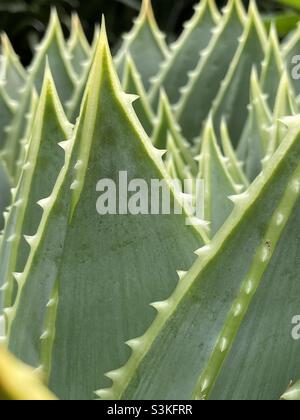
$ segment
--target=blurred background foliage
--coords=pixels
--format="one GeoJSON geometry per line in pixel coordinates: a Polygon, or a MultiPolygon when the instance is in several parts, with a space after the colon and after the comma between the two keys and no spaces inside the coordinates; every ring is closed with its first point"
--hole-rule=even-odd
{"type": "MultiPolygon", "coordinates": [[[[44,34],[48,21],[51,7],[56,7],[60,16],[66,36],[69,30],[71,12],[75,11],[79,14],[88,37],[91,41],[93,36],[95,24],[100,20],[101,14],[105,13],[111,43],[113,47],[117,48],[122,33],[128,31],[131,27],[133,18],[137,15],[142,0],[0,0],[0,31],[5,31],[11,39],[16,50],[25,65],[31,61],[33,47],[44,34]]],[[[199,0],[153,0],[153,4],[160,27],[166,32],[170,41],[176,38],[181,31],[183,22],[189,18],[193,12],[192,6],[199,0]]],[[[266,24],[270,24],[270,20],[275,20],[281,36],[285,35],[296,25],[300,18],[300,0],[257,0],[258,5],[264,13],[266,24]]],[[[220,7],[224,6],[226,0],[215,0],[220,7]]],[[[250,0],[244,0],[246,7],[250,0]]]]}

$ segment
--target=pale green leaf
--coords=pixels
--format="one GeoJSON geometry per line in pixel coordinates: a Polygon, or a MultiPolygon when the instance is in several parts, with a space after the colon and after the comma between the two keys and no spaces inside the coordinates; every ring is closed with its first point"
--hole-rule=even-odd
{"type": "Polygon", "coordinates": [[[229,66],[238,47],[238,41],[243,31],[244,17],[244,12],[240,0],[231,0],[220,22],[216,27],[216,32],[206,50],[202,52],[202,57],[197,67],[190,75],[190,79],[182,96],[176,107],[176,116],[183,130],[183,134],[190,142],[199,135],[204,121],[208,116],[214,99],[216,98],[222,82],[228,71],[229,66]]]}
{"type": "Polygon", "coordinates": [[[261,79],[261,84],[263,93],[268,95],[268,103],[269,107],[273,110],[275,103],[278,87],[284,67],[285,68],[280,47],[277,33],[275,28],[272,24],[269,39],[268,46],[265,59],[263,65],[263,69],[261,79]]]}
{"type": "MultiPolygon", "coordinates": [[[[166,180],[167,191],[171,192],[171,203],[172,209],[177,202],[158,152],[142,130],[131,105],[132,97],[124,94],[115,75],[103,24],[102,32],[84,97],[81,113],[74,136],[75,146],[67,174],[61,174],[49,202],[45,204],[45,213],[25,271],[21,276],[21,283],[16,306],[10,314],[9,345],[20,358],[35,365],[42,364],[49,378],[50,388],[62,399],[92,399],[99,384],[106,384],[104,373],[125,362],[130,354],[123,342],[141,332],[150,324],[154,314],[147,304],[161,296],[167,296],[176,286],[178,279],[177,270],[186,270],[194,260],[192,251],[203,240],[199,230],[192,226],[186,226],[187,214],[175,215],[113,214],[99,215],[95,209],[100,193],[95,190],[99,180],[110,179],[119,184],[119,172],[127,170],[128,180],[141,179],[150,184],[150,179],[166,180]],[[49,292],[57,281],[58,300],[50,301],[48,307],[55,319],[48,331],[45,316],[46,303],[54,293],[49,292]],[[47,348],[39,343],[40,335],[43,343],[47,339],[47,348]],[[48,274],[41,284],[41,272],[48,274]],[[44,359],[40,360],[41,349],[44,359]]],[[[117,196],[118,209],[121,202],[117,196]]]]}
{"type": "Polygon", "coordinates": [[[299,401],[300,399],[300,383],[299,381],[293,385],[291,383],[291,385],[287,391],[283,394],[281,398],[282,400],[291,401],[299,401]]]}
{"type": "Polygon", "coordinates": [[[264,57],[267,43],[267,39],[264,27],[254,2],[252,2],[250,6],[248,21],[243,35],[240,40],[240,46],[231,64],[228,74],[223,82],[222,87],[214,103],[213,110],[215,128],[218,136],[222,119],[225,118],[234,147],[238,145],[247,117],[247,107],[249,103],[250,78],[253,67],[256,67],[260,75],[261,68],[261,63],[264,57]]]}
{"type": "Polygon", "coordinates": [[[197,174],[197,166],[192,153],[190,149],[190,146],[182,136],[181,132],[181,128],[176,120],[167,96],[163,88],[160,93],[160,98],[158,116],[155,121],[155,124],[152,136],[152,141],[155,147],[161,149],[165,149],[167,144],[168,133],[170,133],[176,145],[180,152],[185,163],[190,169],[193,174],[197,174]]]}
{"type": "Polygon", "coordinates": [[[125,92],[131,94],[137,95],[139,97],[137,101],[133,104],[134,109],[144,129],[148,135],[151,135],[153,128],[154,121],[155,117],[148,100],[148,98],[141,80],[141,78],[137,71],[136,67],[132,59],[129,54],[126,57],[123,81],[122,86],[125,92]]]}
{"type": "Polygon", "coordinates": [[[184,278],[173,295],[159,305],[157,318],[145,335],[133,342],[133,351],[130,361],[122,368],[109,376],[113,379],[113,387],[97,394],[104,399],[172,399],[253,400],[278,400],[291,381],[295,381],[300,375],[299,355],[300,342],[292,338],[293,317],[300,312],[298,298],[300,291],[299,276],[300,170],[300,146],[299,117],[288,119],[289,133],[266,169],[243,195],[236,198],[235,210],[209,247],[199,250],[199,259],[184,278]]]}
{"type": "Polygon", "coordinates": [[[180,37],[171,47],[171,52],[170,56],[162,65],[160,73],[157,76],[149,94],[152,105],[156,108],[159,101],[160,89],[163,87],[167,94],[169,99],[172,104],[176,103],[180,98],[180,88],[184,87],[188,81],[188,72],[194,70],[199,60],[201,52],[206,48],[211,38],[213,30],[219,19],[219,15],[214,0],[203,0],[195,8],[195,13],[191,20],[185,24],[185,29],[180,37]]]}
{"type": "Polygon", "coordinates": [[[217,143],[213,127],[212,119],[210,117],[204,130],[203,137],[202,148],[200,158],[200,172],[198,176],[199,178],[204,180],[205,198],[205,220],[210,221],[210,235],[213,237],[223,224],[230,214],[233,209],[233,204],[228,197],[237,194],[239,191],[239,186],[235,185],[233,180],[226,166],[225,159],[217,143]]]}
{"type": "Polygon", "coordinates": [[[225,121],[223,119],[221,126],[221,142],[223,151],[225,156],[227,160],[227,168],[229,172],[235,183],[244,187],[249,187],[249,181],[246,176],[243,169],[243,162],[238,160],[238,158],[232,146],[232,143],[229,136],[227,126],[225,121]]]}
{"type": "Polygon", "coordinates": [[[267,102],[267,98],[263,93],[260,86],[256,69],[253,69],[251,77],[251,82],[250,101],[248,119],[238,147],[238,154],[244,162],[245,166],[244,168],[247,178],[252,182],[262,170],[262,163],[265,158],[270,156],[270,151],[273,147],[272,134],[272,115],[267,102]]]}
{"type": "Polygon", "coordinates": [[[0,254],[0,273],[1,285],[5,287],[5,292],[1,294],[1,308],[3,303],[9,307],[13,302],[14,283],[13,272],[23,272],[29,253],[29,247],[24,235],[29,238],[35,235],[42,216],[42,209],[35,203],[50,194],[56,181],[58,172],[64,163],[63,153],[60,149],[58,143],[67,139],[71,134],[71,129],[65,117],[56,92],[49,70],[47,70],[43,89],[37,111],[31,140],[27,148],[28,152],[17,188],[12,191],[13,201],[12,206],[8,215],[4,232],[0,254]]]}
{"type": "Polygon", "coordinates": [[[143,84],[148,92],[150,85],[150,79],[158,73],[161,63],[168,58],[169,52],[162,33],[160,31],[157,25],[153,12],[151,4],[151,0],[143,0],[140,14],[136,20],[131,32],[124,36],[124,42],[115,60],[119,74],[122,76],[125,65],[126,54],[129,52],[134,61],[138,71],[141,75],[143,84]]]}
{"type": "Polygon", "coordinates": [[[18,100],[20,96],[20,89],[23,87],[27,77],[25,70],[21,64],[18,57],[15,52],[6,34],[4,32],[1,36],[1,52],[3,63],[3,67],[1,71],[1,78],[4,83],[6,94],[13,100],[18,100]]]}
{"type": "Polygon", "coordinates": [[[79,18],[77,14],[73,12],[72,17],[71,30],[71,34],[70,38],[68,42],[68,46],[71,57],[71,63],[73,68],[77,75],[81,76],[85,69],[91,59],[91,55],[92,53],[91,48],[88,42],[83,29],[79,18]]]}

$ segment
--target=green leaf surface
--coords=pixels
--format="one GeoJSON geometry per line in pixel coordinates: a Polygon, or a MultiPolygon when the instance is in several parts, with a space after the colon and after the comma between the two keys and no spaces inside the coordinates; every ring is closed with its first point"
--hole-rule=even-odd
{"type": "Polygon", "coordinates": [[[287,391],[283,394],[281,398],[282,400],[291,401],[299,401],[300,399],[300,383],[299,381],[293,385],[291,385],[287,391]]]}
{"type": "Polygon", "coordinates": [[[184,278],[173,295],[166,301],[156,305],[158,312],[157,318],[145,335],[131,342],[133,351],[130,361],[122,368],[108,375],[113,379],[113,387],[98,393],[101,398],[144,399],[171,399],[256,400],[278,400],[291,381],[295,381],[300,375],[299,357],[300,343],[292,338],[293,318],[299,311],[299,241],[300,193],[300,144],[299,117],[288,119],[289,133],[266,169],[243,195],[236,198],[236,206],[232,215],[210,245],[198,251],[199,259],[184,278]]]}
{"type": "Polygon", "coordinates": [[[155,124],[152,136],[152,141],[155,147],[159,149],[165,149],[167,145],[168,133],[170,133],[177,148],[181,151],[182,158],[187,166],[189,166],[192,173],[195,174],[197,173],[197,166],[192,153],[190,149],[190,146],[183,137],[181,133],[181,128],[177,122],[173,112],[167,96],[164,90],[162,89],[160,94],[160,98],[158,114],[155,124]]]}
{"type": "Polygon", "coordinates": [[[153,128],[154,121],[155,117],[148,100],[148,98],[141,80],[141,78],[132,59],[128,53],[126,58],[126,62],[124,72],[124,76],[122,86],[125,92],[130,94],[137,95],[138,99],[133,105],[136,114],[144,129],[148,135],[151,135],[153,128]]]}
{"type": "Polygon", "coordinates": [[[20,89],[23,87],[27,77],[25,70],[21,64],[18,57],[15,52],[6,34],[3,33],[1,36],[1,52],[3,63],[3,68],[1,71],[1,78],[4,82],[5,90],[8,96],[13,100],[18,100],[20,95],[20,89]]]}
{"type": "Polygon", "coordinates": [[[232,62],[229,70],[213,106],[214,122],[217,135],[218,136],[222,119],[225,118],[234,147],[238,145],[247,117],[247,107],[249,103],[250,78],[253,67],[255,67],[260,75],[261,72],[261,64],[264,57],[267,43],[267,37],[260,17],[254,2],[250,5],[248,21],[243,35],[240,41],[240,45],[232,62]]]}
{"type": "MultiPolygon", "coordinates": [[[[49,379],[50,388],[62,399],[93,399],[95,389],[109,382],[103,376],[105,372],[125,362],[129,355],[129,350],[124,344],[130,337],[140,333],[150,324],[154,314],[147,304],[161,296],[168,296],[179,280],[176,270],[186,270],[194,260],[192,251],[200,243],[204,243],[199,230],[192,226],[186,226],[186,214],[179,215],[113,214],[99,215],[95,209],[100,193],[96,191],[99,180],[109,179],[119,183],[119,171],[128,171],[128,180],[142,179],[148,183],[153,179],[164,180],[167,175],[163,165],[158,156],[162,154],[154,148],[142,129],[131,106],[132,97],[124,94],[115,75],[103,24],[102,31],[84,98],[81,114],[74,134],[75,146],[67,174],[61,174],[51,197],[44,206],[46,210],[25,271],[21,277],[21,288],[10,321],[9,340],[10,346],[21,359],[36,365],[41,363],[49,379]],[[48,299],[48,309],[55,318],[48,331],[45,310],[48,299]],[[55,283],[58,291],[58,299],[50,299],[55,283]],[[44,283],[40,282],[40,271],[48,273],[44,283]],[[34,343],[32,349],[23,342],[27,338],[27,344],[34,343]],[[41,334],[43,344],[38,344],[41,334]]],[[[177,199],[167,181],[167,190],[171,192],[171,206],[175,206],[177,199]]],[[[118,208],[122,201],[117,199],[118,208]]]]}
{"type": "Polygon", "coordinates": [[[129,52],[135,63],[138,71],[141,75],[143,84],[147,92],[150,87],[150,79],[158,74],[162,62],[167,59],[169,52],[162,33],[160,31],[155,20],[151,4],[151,0],[143,0],[140,14],[136,20],[131,32],[124,36],[124,42],[115,60],[119,74],[122,77],[125,65],[126,55],[129,52]]]}
{"type": "Polygon", "coordinates": [[[198,176],[199,178],[204,180],[205,196],[205,219],[211,223],[210,228],[211,237],[213,237],[223,224],[233,210],[233,204],[228,197],[237,194],[239,191],[239,186],[235,185],[233,180],[226,166],[225,159],[217,143],[213,127],[213,123],[210,117],[204,130],[202,148],[200,158],[200,172],[198,176]]]}
{"type": "Polygon", "coordinates": [[[71,135],[71,128],[65,117],[56,92],[49,69],[46,72],[44,86],[39,103],[27,156],[17,188],[12,191],[13,204],[7,216],[0,254],[0,281],[5,290],[1,297],[1,308],[4,301],[6,308],[13,304],[13,295],[14,287],[13,272],[23,272],[29,253],[29,248],[27,243],[35,235],[42,216],[41,208],[35,203],[50,194],[56,181],[57,175],[64,162],[63,154],[57,144],[71,135]]]}
{"type": "Polygon", "coordinates": [[[55,84],[60,98],[64,105],[70,100],[76,85],[75,75],[70,63],[70,59],[67,55],[67,50],[57,13],[53,8],[47,32],[41,44],[36,47],[37,51],[33,62],[29,70],[29,75],[23,89],[17,110],[11,123],[10,128],[5,143],[5,154],[4,158],[7,169],[13,180],[16,186],[20,174],[19,167],[15,163],[19,159],[22,152],[21,143],[24,138],[28,129],[28,124],[32,124],[26,117],[30,108],[32,96],[32,90],[36,87],[38,93],[40,93],[46,64],[49,63],[55,84]]]}
{"type": "Polygon", "coordinates": [[[229,172],[231,176],[235,183],[244,187],[249,187],[249,181],[246,176],[243,169],[243,162],[238,160],[238,158],[232,146],[232,142],[229,136],[227,126],[225,120],[223,120],[221,126],[221,141],[223,152],[227,161],[226,165],[229,172]]]}
{"type": "Polygon", "coordinates": [[[270,32],[268,47],[266,54],[265,60],[263,64],[263,69],[261,79],[261,83],[264,94],[268,95],[268,102],[269,108],[273,110],[282,73],[285,67],[283,60],[282,55],[280,48],[278,37],[276,30],[274,26],[272,26],[270,32]]]}
{"type": "Polygon", "coordinates": [[[4,88],[4,85],[1,80],[0,85],[0,150],[3,151],[3,148],[5,144],[5,140],[12,120],[13,118],[16,107],[16,105],[8,96],[4,88]]]}
{"type": "Polygon", "coordinates": [[[252,182],[262,170],[262,165],[263,161],[266,157],[270,158],[270,150],[273,149],[272,130],[272,117],[273,117],[267,103],[267,98],[263,93],[260,86],[256,69],[253,69],[251,77],[251,84],[249,112],[247,122],[239,144],[238,153],[244,159],[244,170],[248,179],[252,182]]]}
{"type": "Polygon", "coordinates": [[[293,90],[291,86],[289,76],[285,70],[282,74],[281,79],[279,85],[274,108],[273,119],[273,124],[271,132],[270,146],[268,151],[268,155],[272,155],[277,149],[280,144],[283,140],[285,136],[287,131],[286,127],[280,120],[283,116],[296,115],[298,107],[295,99],[293,90]]]}
{"type": "Polygon", "coordinates": [[[220,22],[216,27],[216,32],[206,50],[202,52],[202,58],[199,62],[197,67],[190,75],[190,79],[186,87],[182,92],[182,96],[176,107],[176,116],[182,128],[184,136],[191,142],[198,136],[202,128],[202,124],[209,114],[212,104],[218,93],[222,82],[226,75],[238,46],[238,40],[242,33],[244,21],[244,12],[240,0],[231,0],[220,22]]]}
{"type": "Polygon", "coordinates": [[[160,73],[157,76],[149,94],[152,105],[156,108],[159,102],[160,89],[163,87],[169,99],[172,104],[176,103],[180,98],[180,88],[184,87],[188,81],[188,73],[194,69],[199,61],[201,52],[206,48],[211,38],[213,30],[219,19],[219,15],[214,0],[203,0],[195,8],[195,13],[191,20],[185,24],[185,29],[180,37],[171,47],[171,52],[170,56],[162,65],[160,73]]]}
{"type": "Polygon", "coordinates": [[[91,59],[91,48],[88,42],[78,16],[75,12],[72,16],[71,32],[71,36],[68,42],[68,46],[71,57],[71,63],[74,70],[77,75],[81,76],[85,69],[91,59]]]}

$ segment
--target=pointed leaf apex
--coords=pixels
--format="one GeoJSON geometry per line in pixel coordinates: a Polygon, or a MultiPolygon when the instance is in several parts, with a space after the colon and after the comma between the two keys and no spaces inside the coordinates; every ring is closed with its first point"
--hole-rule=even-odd
{"type": "Polygon", "coordinates": [[[143,18],[148,18],[152,20],[155,20],[154,15],[152,4],[151,0],[143,0],[142,3],[140,17],[143,18]]]}
{"type": "Polygon", "coordinates": [[[58,13],[56,7],[52,6],[51,8],[50,21],[50,25],[59,25],[60,27],[60,23],[58,13]]]}

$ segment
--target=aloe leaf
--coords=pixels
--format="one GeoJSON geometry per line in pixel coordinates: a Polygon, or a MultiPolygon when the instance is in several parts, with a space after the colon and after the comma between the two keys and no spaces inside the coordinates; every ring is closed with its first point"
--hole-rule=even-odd
{"type": "MultiPolygon", "coordinates": [[[[280,118],[290,115],[295,115],[297,112],[297,105],[295,99],[293,90],[291,86],[289,76],[285,70],[282,74],[281,79],[279,85],[273,113],[274,123],[272,127],[270,147],[268,151],[268,155],[272,155],[276,150],[284,138],[286,134],[287,130],[285,125],[281,123],[280,118]]],[[[269,156],[266,157],[269,158],[269,156]]]]}
{"type": "MultiPolygon", "coordinates": [[[[99,180],[110,179],[119,184],[119,172],[128,169],[128,180],[141,179],[147,182],[152,179],[165,180],[166,172],[158,156],[162,154],[154,148],[142,129],[131,107],[132,97],[124,95],[114,70],[103,24],[102,31],[84,98],[81,114],[74,134],[75,142],[73,154],[67,174],[60,174],[63,181],[61,186],[57,183],[49,202],[45,204],[46,211],[24,273],[20,277],[21,286],[15,307],[8,315],[9,319],[8,345],[21,359],[34,365],[41,363],[49,378],[50,388],[62,399],[92,399],[99,383],[107,383],[103,373],[128,359],[129,351],[124,344],[127,338],[144,330],[153,318],[153,311],[145,309],[148,303],[159,296],[166,296],[174,289],[178,280],[177,269],[186,270],[194,260],[192,251],[198,243],[204,242],[198,228],[185,225],[187,214],[175,215],[115,214],[99,215],[95,209],[99,196],[96,190],[99,180]],[[55,319],[50,330],[42,330],[47,324],[45,317],[46,304],[57,281],[58,299],[49,302],[48,309],[54,312],[55,319]],[[40,272],[47,272],[47,280],[42,284],[40,280],[40,272]],[[38,359],[42,347],[43,360],[38,359]],[[43,345],[37,343],[41,334],[43,345]],[[65,322],[69,325],[66,331],[65,322]]],[[[166,180],[173,207],[177,200],[166,180]]]]}
{"type": "Polygon", "coordinates": [[[9,98],[4,88],[5,83],[2,81],[0,81],[0,148],[2,151],[5,144],[5,139],[16,109],[16,103],[9,98]]]}
{"type": "Polygon", "coordinates": [[[193,174],[197,174],[197,166],[193,156],[190,149],[190,146],[182,136],[181,132],[181,128],[176,120],[169,101],[167,96],[163,88],[160,93],[160,97],[158,115],[155,121],[155,124],[152,136],[152,141],[155,147],[159,149],[165,149],[167,145],[168,134],[170,133],[175,143],[177,148],[179,149],[185,164],[189,166],[193,174]]]}
{"type": "Polygon", "coordinates": [[[0,347],[0,400],[26,400],[30,401],[35,400],[39,400],[43,401],[48,400],[56,400],[55,396],[43,385],[37,372],[34,372],[32,368],[23,364],[10,354],[2,347],[0,347]]]}
{"type": "Polygon", "coordinates": [[[130,360],[124,367],[109,376],[115,379],[112,388],[100,391],[99,396],[103,398],[144,399],[188,399],[192,397],[197,399],[266,400],[273,399],[278,400],[292,379],[299,377],[299,341],[294,341],[291,336],[293,318],[298,312],[299,274],[299,237],[300,169],[299,165],[300,151],[299,117],[288,119],[289,133],[265,170],[242,196],[237,197],[235,210],[209,247],[198,251],[199,259],[178,286],[177,291],[166,301],[156,305],[158,312],[157,318],[145,335],[133,341],[133,352],[130,360]]]}
{"type": "Polygon", "coordinates": [[[276,30],[274,26],[272,25],[270,30],[269,41],[265,59],[263,63],[263,69],[261,79],[261,84],[263,92],[268,96],[268,102],[269,108],[273,110],[275,103],[278,88],[283,70],[284,70],[284,64],[281,52],[278,38],[276,30]]]}
{"type": "Polygon", "coordinates": [[[173,178],[175,179],[179,179],[182,181],[189,178],[187,178],[186,165],[183,159],[182,158],[181,154],[175,143],[174,139],[171,134],[171,133],[168,134],[167,147],[167,159],[168,159],[172,158],[174,165],[175,172],[173,173],[177,175],[177,178],[173,178]]]}
{"type": "Polygon", "coordinates": [[[238,160],[238,158],[232,146],[231,140],[229,136],[228,129],[225,120],[223,120],[221,126],[221,142],[223,151],[225,156],[227,160],[227,167],[230,174],[236,184],[241,185],[245,187],[249,187],[249,181],[246,176],[244,172],[243,167],[244,162],[238,160]]]}
{"type": "Polygon", "coordinates": [[[291,385],[287,391],[283,394],[281,398],[282,400],[291,401],[299,401],[300,399],[300,383],[299,381],[293,385],[291,385]]]}
{"type": "Polygon", "coordinates": [[[68,42],[68,46],[71,57],[71,63],[74,70],[78,76],[82,75],[86,66],[89,62],[91,58],[91,48],[88,42],[83,29],[79,18],[77,14],[73,12],[72,16],[71,27],[71,34],[70,38],[68,42]]]}
{"type": "Polygon", "coordinates": [[[206,48],[211,38],[213,30],[219,19],[219,15],[214,0],[203,0],[195,8],[195,13],[191,20],[185,24],[185,29],[180,37],[175,43],[171,45],[171,53],[168,59],[162,63],[161,70],[155,79],[155,81],[149,93],[151,103],[156,108],[159,101],[160,89],[163,87],[169,99],[172,104],[176,103],[180,98],[180,88],[184,87],[188,81],[188,72],[194,70],[199,60],[200,53],[206,48]]]}
{"type": "Polygon", "coordinates": [[[254,2],[250,5],[248,21],[238,49],[230,67],[228,74],[223,82],[222,87],[214,103],[213,109],[215,128],[218,136],[222,119],[225,118],[228,127],[229,133],[235,147],[238,145],[247,117],[247,107],[249,103],[249,96],[251,73],[254,66],[260,74],[260,65],[264,57],[267,43],[267,39],[264,27],[254,2]]]}
{"type": "Polygon", "coordinates": [[[206,50],[202,52],[202,58],[194,71],[190,75],[190,79],[184,91],[180,100],[176,106],[176,116],[182,128],[184,137],[191,142],[199,133],[202,127],[202,124],[209,114],[213,101],[216,97],[220,88],[222,82],[227,73],[231,62],[238,47],[238,40],[243,30],[243,25],[245,20],[244,13],[240,0],[231,0],[228,5],[224,15],[216,28],[214,35],[206,50]]]}
{"type": "Polygon", "coordinates": [[[271,130],[272,124],[272,115],[267,102],[267,97],[263,93],[258,79],[258,75],[255,67],[252,72],[251,79],[250,104],[248,108],[249,112],[247,123],[240,141],[238,149],[238,155],[242,157],[245,164],[244,170],[248,179],[252,182],[262,170],[262,163],[265,158],[270,155],[270,151],[273,146],[272,143],[272,134],[271,130]]]}
{"type": "Polygon", "coordinates": [[[5,90],[10,99],[15,100],[19,98],[20,94],[20,90],[24,85],[25,81],[27,77],[25,70],[21,64],[18,57],[15,52],[6,34],[3,33],[1,36],[1,47],[3,64],[2,75],[2,79],[4,83],[5,90]]]}
{"type": "Polygon", "coordinates": [[[68,55],[62,30],[56,10],[52,9],[50,21],[46,34],[41,44],[36,47],[37,53],[29,71],[31,79],[34,80],[34,84],[39,92],[41,91],[43,80],[46,61],[48,59],[53,76],[54,81],[61,101],[64,105],[71,97],[76,83],[76,77],[73,69],[71,65],[71,61],[68,55]]]}
{"type": "Polygon", "coordinates": [[[6,139],[5,150],[6,148],[5,162],[8,172],[14,180],[15,186],[19,177],[18,167],[14,163],[20,158],[21,148],[20,140],[24,138],[28,125],[26,116],[30,107],[30,103],[32,95],[32,90],[35,86],[39,94],[42,85],[44,72],[47,61],[48,60],[61,101],[65,104],[71,97],[76,83],[76,78],[66,51],[67,51],[64,40],[62,31],[56,11],[53,8],[48,29],[43,41],[37,48],[37,52],[34,60],[29,70],[29,74],[20,99],[18,109],[11,123],[9,131],[6,139]]]}
{"type": "Polygon", "coordinates": [[[144,87],[142,83],[141,78],[132,59],[129,54],[126,57],[126,61],[122,86],[125,92],[137,95],[139,98],[133,105],[135,111],[143,127],[148,135],[151,135],[153,128],[153,124],[155,117],[148,100],[144,87]]]}
{"type": "MultiPolygon", "coordinates": [[[[65,104],[66,114],[69,120],[74,124],[79,116],[83,98],[88,79],[90,73],[91,67],[95,53],[96,47],[96,39],[95,39],[91,48],[91,55],[90,59],[86,61],[83,67],[83,71],[80,78],[76,84],[73,92],[72,96],[69,101],[65,104]]],[[[97,35],[97,29],[95,32],[95,38],[97,35]]],[[[99,38],[99,33],[98,36],[99,38]]]]}
{"type": "Polygon", "coordinates": [[[205,196],[205,220],[207,220],[211,223],[210,230],[212,238],[223,224],[233,210],[233,204],[228,198],[228,196],[234,195],[240,192],[240,186],[236,186],[226,166],[225,159],[217,143],[213,127],[212,117],[210,117],[206,125],[204,130],[202,148],[200,158],[200,172],[198,176],[199,178],[204,180],[205,196]]]}
{"type": "Polygon", "coordinates": [[[4,215],[3,217],[4,212],[9,205],[11,196],[10,195],[10,180],[6,172],[3,164],[1,160],[0,162],[0,229],[3,229],[4,225],[4,215]]]}
{"type": "Polygon", "coordinates": [[[151,0],[143,0],[140,14],[136,20],[131,32],[124,36],[124,42],[122,47],[118,53],[115,59],[119,75],[122,75],[125,66],[126,54],[129,52],[135,63],[138,71],[142,78],[142,82],[147,92],[150,87],[150,79],[156,75],[159,71],[160,65],[167,58],[169,54],[168,48],[164,40],[164,36],[160,31],[157,25],[152,9],[151,0]]]}
{"type": "Polygon", "coordinates": [[[40,207],[36,205],[37,201],[48,196],[52,190],[56,180],[58,172],[64,163],[63,153],[59,153],[58,141],[66,140],[71,134],[71,128],[65,117],[57,95],[49,68],[47,68],[42,92],[37,111],[31,140],[27,148],[28,152],[19,183],[16,189],[12,190],[13,204],[7,217],[0,255],[0,281],[5,291],[1,300],[7,308],[12,305],[14,287],[13,272],[23,272],[30,249],[27,244],[28,238],[36,234],[42,215],[40,207]]]}
{"type": "MultiPolygon", "coordinates": [[[[39,98],[35,88],[33,88],[31,93],[31,97],[29,105],[28,111],[25,117],[26,121],[24,135],[19,141],[19,151],[18,160],[15,162],[16,174],[21,174],[23,166],[24,165],[28,149],[28,145],[30,142],[33,129],[35,121],[35,118],[38,106],[39,98]]],[[[4,149],[4,154],[6,152],[4,149]]]]}

